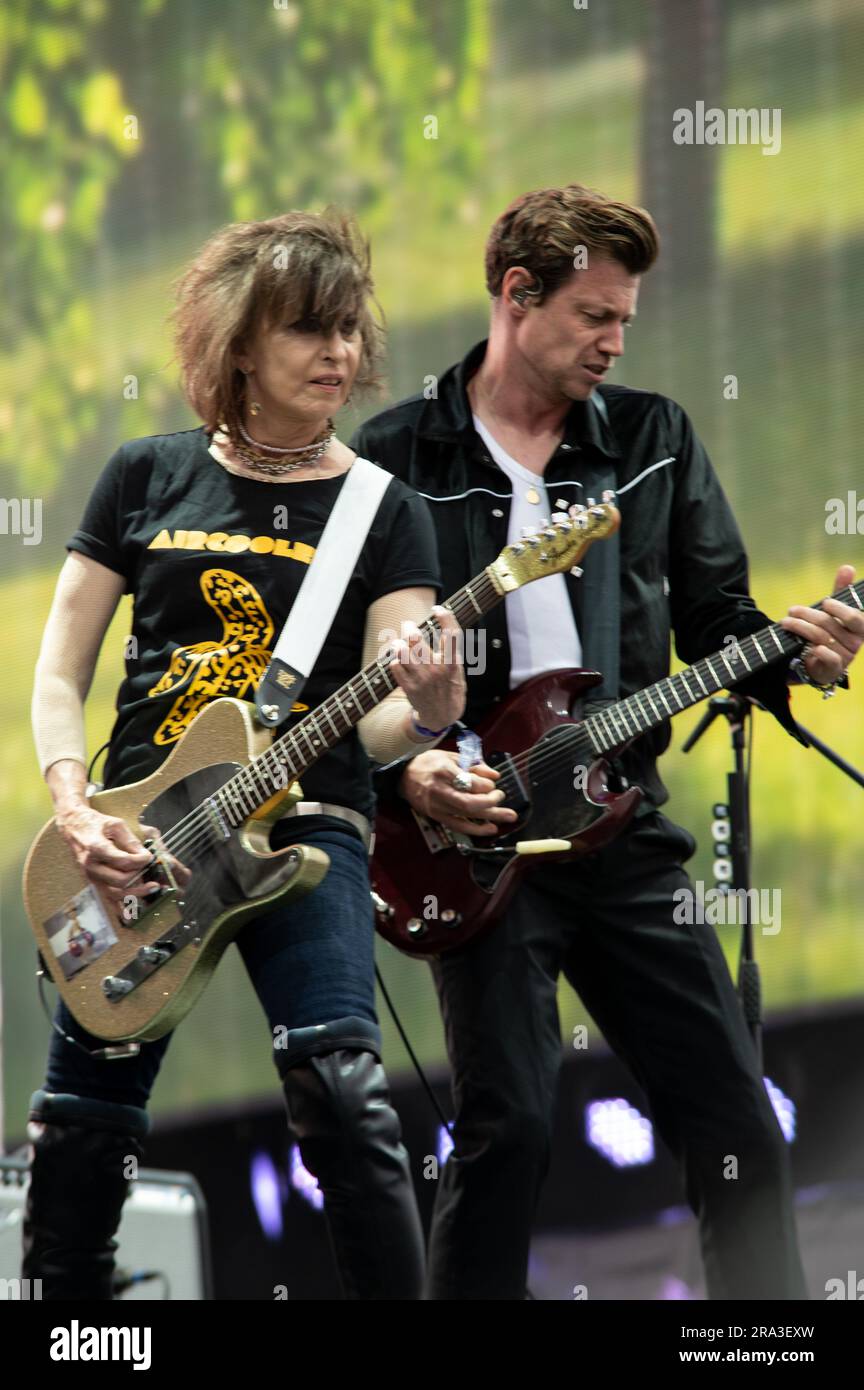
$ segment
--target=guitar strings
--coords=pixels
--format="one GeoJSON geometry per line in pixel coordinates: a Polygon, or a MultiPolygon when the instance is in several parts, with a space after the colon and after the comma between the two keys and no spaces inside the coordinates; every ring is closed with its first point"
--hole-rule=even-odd
{"type": "MultiPolygon", "coordinates": [[[[506,795],[518,791],[527,774],[535,782],[544,781],[552,771],[559,768],[562,754],[566,751],[574,751],[584,744],[593,761],[611,756],[629,740],[623,739],[606,749],[594,750],[586,720],[559,726],[555,736],[548,738],[549,748],[536,751],[529,749],[508,758],[506,767],[496,783],[496,789],[504,790],[506,795]]],[[[200,807],[196,807],[160,837],[169,853],[182,862],[182,855],[193,855],[213,840],[214,829],[200,807]]],[[[253,764],[266,758],[274,752],[272,747],[248,764],[217,791],[222,792],[232,782],[236,782],[254,775],[253,764]]],[[[152,865],[138,873],[127,882],[127,887],[143,877],[152,865]]],[[[377,664],[387,676],[390,659],[386,658],[377,664]]],[[[640,730],[636,737],[648,730],[640,730]]],[[[316,727],[314,716],[309,716],[316,727]]],[[[693,699],[692,704],[701,703],[693,699]]]]}
{"type": "MultiPolygon", "coordinates": [[[[203,808],[198,806],[165,832],[160,832],[160,837],[163,844],[179,860],[181,854],[189,855],[213,841],[213,828],[203,812],[203,808]],[[183,838],[191,833],[191,838],[183,838]]],[[[503,597],[491,566],[472,579],[441,606],[447,608],[459,619],[459,610],[465,608],[469,602],[479,615],[485,613],[492,604],[488,604],[484,607],[472,591],[472,587],[477,589],[484,601],[487,596],[484,589],[491,587],[494,596],[493,602],[503,597]]],[[[419,630],[428,638],[442,634],[435,619],[430,616],[419,625],[419,630]]],[[[153,869],[152,862],[132,876],[121,886],[120,891],[133,885],[153,869]]],[[[224,791],[231,782],[249,772],[253,765],[259,759],[252,759],[249,764],[219,789],[215,795],[224,791]]],[[[392,660],[389,656],[384,660],[376,663],[385,676],[390,677],[387,668],[392,660]]],[[[365,679],[366,674],[365,670],[357,677],[353,677],[341,688],[351,690],[357,679],[365,679]]],[[[328,749],[326,744],[305,766],[305,771],[328,749]]],[[[323,712],[328,702],[326,700],[317,711],[311,713],[307,718],[316,727],[314,714],[323,712]]],[[[572,528],[569,523],[555,527],[562,535],[568,533],[572,528]]],[[[590,530],[597,530],[596,526],[589,526],[589,533],[580,537],[583,543],[590,540],[590,530]]],[[[346,715],[348,721],[347,734],[359,720],[352,720],[346,715]]],[[[231,824],[232,831],[238,829],[249,816],[245,816],[236,826],[231,824]]],[[[339,690],[335,694],[339,711],[345,713],[338,700],[339,690]]],[[[356,708],[363,708],[355,694],[354,698],[356,708]]],[[[307,721],[305,719],[292,734],[296,734],[307,721]]],[[[74,896],[69,898],[64,906],[68,908],[74,896]]],[[[463,630],[468,624],[460,621],[460,626],[463,630]]],[[[294,777],[295,782],[300,775],[298,770],[294,777]]],[[[373,701],[372,709],[381,701],[373,701]]],[[[363,709],[362,714],[370,712],[363,709]]],[[[264,758],[266,753],[258,756],[264,758]]]]}
{"type": "MultiPolygon", "coordinates": [[[[345,736],[368,711],[364,708],[353,689],[360,679],[370,686],[368,673],[385,679],[381,699],[394,688],[395,683],[388,669],[392,662],[392,656],[388,654],[345,683],[284,738],[292,742],[305,763],[304,772],[328,750],[327,744],[320,750],[314,750],[311,760],[301,752],[298,737],[307,722],[321,734],[316,718],[331,717],[325,712],[329,704],[335,704],[337,714],[347,721],[347,726],[340,738],[345,736]],[[352,719],[346,708],[348,694],[352,697],[356,709],[361,711],[358,718],[352,719]]],[[[210,843],[215,843],[213,827],[202,808],[198,805],[161,835],[163,845],[178,859],[184,854],[193,854],[210,843]]],[[[479,590],[492,582],[488,570],[443,604],[456,616],[470,604],[479,611],[483,611],[471,591],[472,586],[479,590]]],[[[222,793],[233,783],[240,782],[239,791],[242,806],[242,795],[254,781],[245,787],[242,779],[255,776],[255,765],[272,755],[277,745],[273,745],[255,758],[219,788],[214,795],[222,793]]],[[[435,619],[429,617],[418,626],[426,639],[441,635],[435,619]]],[[[129,887],[147,874],[153,868],[151,863],[129,879],[124,886],[129,887]]],[[[238,829],[249,816],[244,816],[236,827],[232,824],[232,829],[238,829]]],[[[304,734],[309,747],[313,747],[311,739],[304,734]]],[[[298,768],[294,781],[301,775],[298,768]]],[[[375,708],[380,699],[369,708],[375,708]]],[[[265,768],[264,779],[269,768],[265,768]]]]}
{"type": "MultiPolygon", "coordinates": [[[[505,796],[519,790],[527,775],[534,782],[545,781],[552,771],[559,770],[562,753],[576,751],[583,744],[592,762],[612,756],[630,740],[622,739],[607,748],[595,749],[591,741],[591,734],[586,721],[580,721],[559,726],[556,736],[548,738],[549,748],[535,751],[530,749],[508,757],[506,766],[494,787],[505,791],[505,796]]],[[[198,806],[161,837],[168,851],[179,859],[184,854],[194,854],[212,840],[214,832],[212,826],[198,806]]],[[[272,747],[252,761],[218,790],[223,791],[232,782],[249,777],[254,763],[266,758],[273,752],[272,747]]],[[[386,658],[378,664],[386,675],[390,659],[386,658]]],[[[133,883],[148,870],[143,870],[128,882],[133,883]]],[[[636,738],[649,730],[637,728],[636,738]]],[[[700,700],[691,700],[691,707],[707,697],[703,695],[700,700]]],[[[685,675],[691,667],[677,675],[685,675]]],[[[635,721],[631,706],[630,717],[635,721]]],[[[313,764],[307,763],[306,770],[313,764]]],[[[775,658],[780,660],[781,652],[775,658]]],[[[627,704],[626,700],[617,703],[627,704]]]]}
{"type": "MultiPolygon", "coordinates": [[[[506,770],[502,772],[495,789],[518,791],[519,782],[524,782],[523,774],[530,774],[537,781],[545,780],[551,770],[560,763],[560,754],[566,749],[575,750],[584,741],[592,761],[606,757],[611,757],[630,740],[625,738],[605,749],[595,750],[591,742],[591,734],[586,721],[579,721],[570,726],[566,725],[558,726],[561,731],[558,737],[549,739],[550,746],[548,750],[534,752],[530,749],[508,757],[506,770]]],[[[213,840],[213,829],[200,807],[196,807],[161,836],[163,843],[172,855],[180,860],[181,854],[193,854],[213,840]]],[[[225,789],[232,782],[254,774],[254,764],[264,759],[274,751],[272,747],[254,759],[218,790],[217,794],[225,789]]],[[[858,589],[864,594],[864,580],[855,585],[845,586],[834,598],[848,590],[859,604],[858,589]]],[[[427,637],[440,632],[432,620],[427,618],[419,628],[427,637]]],[[[322,714],[327,704],[334,699],[343,717],[347,717],[338,698],[341,692],[337,691],[324,702],[316,713],[322,714]]],[[[392,659],[389,655],[375,663],[381,672],[392,681],[388,669],[392,659]]],[[[128,880],[127,887],[134,883],[153,867],[149,865],[147,869],[141,871],[128,880]]],[[[311,761],[307,762],[304,771],[311,767],[318,758],[330,749],[325,746],[311,761]]],[[[741,639],[742,644],[758,636],[765,630],[761,628],[758,632],[741,639]]],[[[634,700],[645,691],[639,691],[617,704],[626,704],[628,700],[634,700]]],[[[675,674],[682,677],[701,663],[697,662],[683,671],[675,674]]],[[[347,687],[352,686],[357,679],[365,676],[365,671],[347,683],[347,687]]],[[[456,609],[452,606],[457,596],[447,601],[447,605],[455,614],[456,609]]],[[[697,700],[691,700],[691,705],[682,708],[691,707],[707,697],[703,695],[697,700]]],[[[307,719],[317,728],[314,711],[307,719]]],[[[636,738],[649,729],[639,730],[637,725],[637,733],[631,738],[636,738]]],[[[781,628],[782,636],[788,641],[791,635],[781,628]]],[[[664,682],[660,681],[647,688],[652,690],[664,682]]],[[[347,732],[356,725],[354,721],[349,721],[347,732]]],[[[779,660],[781,656],[791,652],[778,653],[774,659],[779,660]]],[[[302,726],[298,725],[298,729],[286,737],[293,737],[302,726]]],[[[803,642],[795,642],[799,650],[803,646],[803,642]]],[[[459,607],[463,605],[465,599],[459,599],[459,607]]],[[[710,656],[700,660],[710,662],[710,656]]],[[[674,680],[674,675],[663,679],[674,680]]],[[[763,663],[769,666],[774,661],[763,663]]],[[[814,606],[821,607],[821,601],[814,606]]],[[[360,707],[355,696],[355,704],[360,707]]],[[[672,711],[672,715],[682,711],[672,711]]],[[[632,707],[629,712],[633,718],[632,707]]]]}

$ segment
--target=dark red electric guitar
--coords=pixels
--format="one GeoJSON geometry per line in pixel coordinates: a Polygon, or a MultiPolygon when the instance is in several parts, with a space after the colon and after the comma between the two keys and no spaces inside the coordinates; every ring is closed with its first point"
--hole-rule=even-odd
{"type": "MultiPolygon", "coordinates": [[[[609,843],[630,821],[642,797],[640,788],[610,791],[608,756],[620,751],[644,732],[752,673],[801,650],[802,642],[776,623],[718,651],[693,665],[583,719],[580,710],[586,694],[602,680],[597,672],[566,669],[537,676],[519,687],[477,725],[485,761],[501,773],[497,786],[505,792],[504,804],[520,813],[514,829],[495,837],[468,837],[421,817],[404,801],[378,808],[372,875],[377,930],[391,943],[412,956],[431,957],[454,950],[489,929],[505,909],[526,869],[591,852],[609,843]]],[[[864,608],[864,580],[833,595],[841,601],[864,608]]],[[[439,746],[455,748],[449,739],[439,746]]]]}

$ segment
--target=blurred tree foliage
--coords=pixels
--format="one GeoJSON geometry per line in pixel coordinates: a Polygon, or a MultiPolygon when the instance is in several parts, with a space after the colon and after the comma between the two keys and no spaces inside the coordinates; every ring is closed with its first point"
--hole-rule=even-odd
{"type": "MultiPolygon", "coordinates": [[[[54,480],[64,454],[99,421],[96,338],[90,305],[80,292],[79,274],[99,239],[106,202],[122,164],[137,153],[137,142],[129,136],[122,78],[101,60],[98,38],[108,10],[107,0],[14,0],[0,9],[0,81],[4,135],[0,151],[0,176],[5,194],[0,203],[0,253],[5,321],[4,347],[9,356],[0,406],[0,456],[29,487],[39,489],[54,480]]],[[[157,12],[164,0],[141,0],[148,13],[157,12]]]]}
{"type": "Polygon", "coordinates": [[[203,88],[200,114],[201,151],[212,161],[229,196],[230,213],[236,220],[261,216],[261,210],[306,205],[325,196],[354,207],[368,228],[386,222],[410,190],[423,197],[426,216],[443,224],[465,197],[465,185],[482,165],[480,83],[488,61],[488,0],[451,0],[431,6],[412,0],[352,0],[351,5],[275,3],[270,22],[251,25],[238,46],[229,28],[216,26],[202,60],[203,88]]]}
{"type": "MultiPolygon", "coordinates": [[[[358,0],[346,5],[279,0],[240,7],[232,0],[191,1],[196,40],[194,88],[190,89],[188,33],[191,0],[125,0],[122,8],[103,0],[7,0],[0,13],[0,105],[5,133],[0,152],[0,172],[5,194],[0,210],[0,258],[6,322],[0,374],[0,462],[27,491],[50,491],[72,452],[88,438],[110,437],[115,400],[108,401],[92,305],[81,289],[81,273],[104,247],[106,223],[127,162],[171,158],[170,146],[152,147],[153,133],[193,122],[196,175],[214,190],[223,220],[254,219],[288,207],[339,201],[357,210],[367,233],[393,217],[397,202],[444,226],[457,211],[483,158],[479,89],[488,62],[488,0],[442,0],[433,7],[414,0],[358,0]],[[156,56],[158,80],[140,72],[141,54],[156,56]],[[164,109],[148,110],[147,94],[164,109]]],[[[140,434],[156,428],[159,391],[122,418],[140,434]]],[[[163,364],[143,360],[132,344],[130,372],[156,373],[163,364]]]]}

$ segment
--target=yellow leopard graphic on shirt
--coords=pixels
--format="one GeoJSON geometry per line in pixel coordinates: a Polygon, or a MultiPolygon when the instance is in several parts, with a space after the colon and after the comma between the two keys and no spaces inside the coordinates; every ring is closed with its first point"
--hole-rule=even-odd
{"type": "Polygon", "coordinates": [[[205,705],[214,699],[225,696],[253,700],[255,690],[270,663],[274,624],[259,593],[252,583],[232,571],[217,568],[204,571],[199,579],[203,597],[223,625],[219,638],[179,648],[172,654],[168,670],[148,692],[148,696],[157,696],[176,687],[184,687],[154,735],[154,744],[164,745],[176,742],[205,705]]]}

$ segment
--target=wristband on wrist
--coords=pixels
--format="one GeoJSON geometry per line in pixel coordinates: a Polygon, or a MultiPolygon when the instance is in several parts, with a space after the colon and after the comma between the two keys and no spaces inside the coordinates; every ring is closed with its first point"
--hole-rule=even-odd
{"type": "Polygon", "coordinates": [[[794,658],[790,663],[790,670],[794,672],[800,681],[822,692],[823,698],[830,698],[836,693],[836,689],[842,677],[827,684],[822,684],[814,680],[807,671],[803,658],[799,656],[794,658]]]}
{"type": "Polygon", "coordinates": [[[419,721],[416,710],[411,710],[410,720],[412,728],[424,738],[436,738],[447,732],[452,727],[451,723],[438,730],[433,730],[425,727],[419,721]]]}

